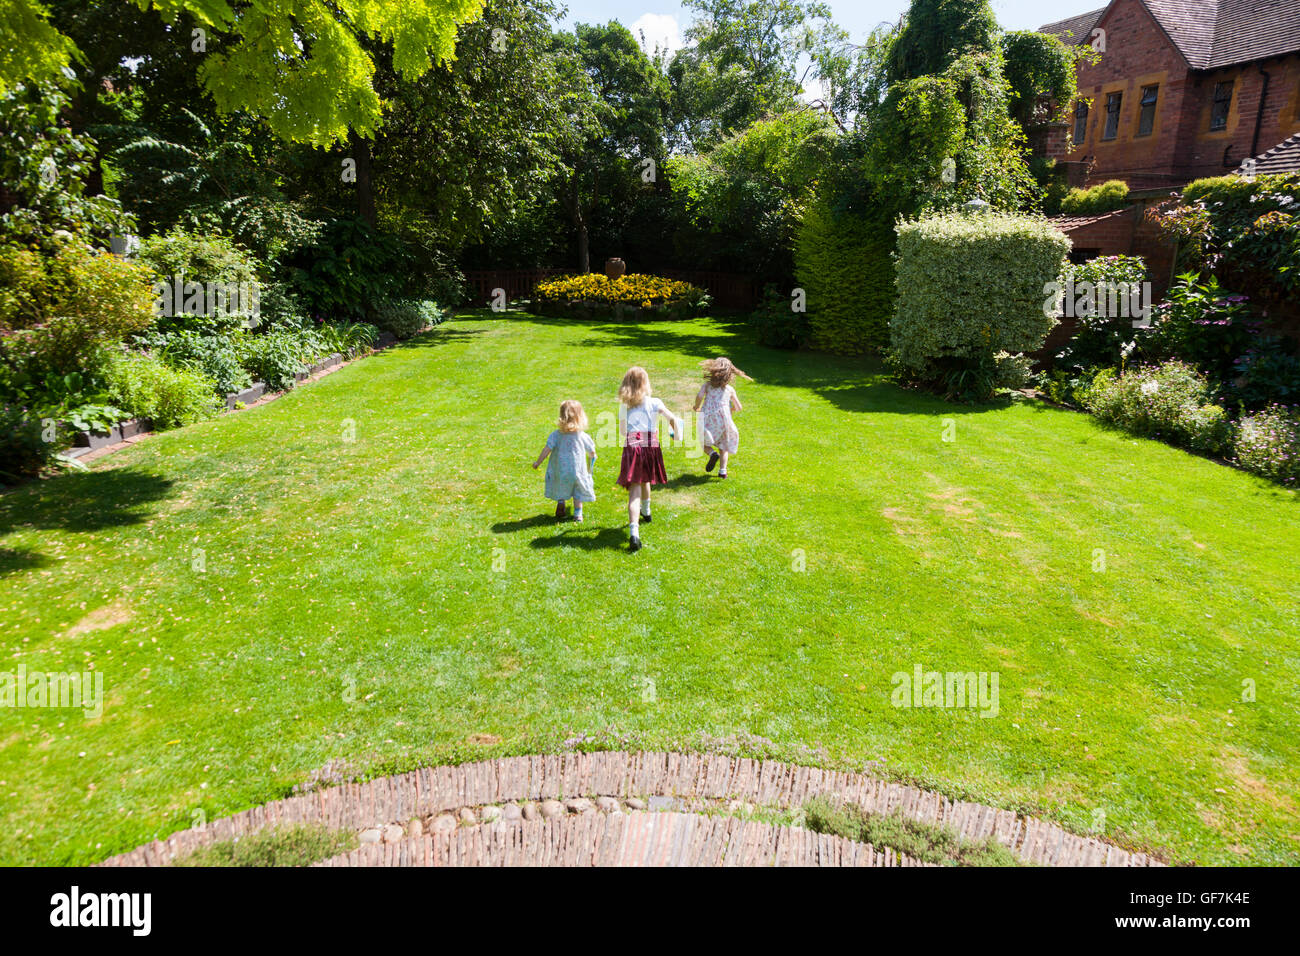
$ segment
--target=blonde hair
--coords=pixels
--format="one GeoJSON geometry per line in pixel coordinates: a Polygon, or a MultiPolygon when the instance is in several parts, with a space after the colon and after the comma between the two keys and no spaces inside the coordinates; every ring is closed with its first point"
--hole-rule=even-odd
{"type": "Polygon", "coordinates": [[[580,402],[576,400],[565,400],[560,404],[559,421],[559,430],[566,433],[581,432],[588,428],[588,419],[580,402]]]}
{"type": "Polygon", "coordinates": [[[737,367],[726,357],[720,357],[715,359],[705,360],[700,363],[711,388],[722,388],[728,385],[738,376],[752,382],[753,379],[737,367]]]}
{"type": "Polygon", "coordinates": [[[619,400],[630,408],[640,406],[652,393],[649,377],[645,369],[634,365],[624,376],[619,389],[619,400]]]}

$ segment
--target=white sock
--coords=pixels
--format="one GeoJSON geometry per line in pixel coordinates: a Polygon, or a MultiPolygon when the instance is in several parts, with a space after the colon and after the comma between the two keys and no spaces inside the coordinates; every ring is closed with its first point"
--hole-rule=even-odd
{"type": "Polygon", "coordinates": [[[650,504],[647,502],[642,504],[641,512],[642,516],[647,516],[651,514],[650,504]]]}

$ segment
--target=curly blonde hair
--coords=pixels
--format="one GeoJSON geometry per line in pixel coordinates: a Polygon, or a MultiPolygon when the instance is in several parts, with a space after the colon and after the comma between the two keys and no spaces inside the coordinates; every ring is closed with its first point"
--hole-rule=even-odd
{"type": "Polygon", "coordinates": [[[737,367],[726,356],[702,361],[700,364],[711,387],[716,388],[723,388],[730,384],[737,376],[753,382],[751,377],[737,367]]]}
{"type": "Polygon", "coordinates": [[[560,406],[558,426],[561,432],[569,433],[585,431],[588,427],[588,420],[582,405],[578,400],[564,400],[560,406]]]}
{"type": "Polygon", "coordinates": [[[651,386],[648,374],[644,368],[637,366],[630,368],[623,378],[619,390],[619,400],[630,408],[640,406],[652,393],[651,386]]]}

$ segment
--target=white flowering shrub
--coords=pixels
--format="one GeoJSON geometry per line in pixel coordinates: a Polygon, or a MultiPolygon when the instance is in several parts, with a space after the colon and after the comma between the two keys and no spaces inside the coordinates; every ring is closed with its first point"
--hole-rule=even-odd
{"type": "Polygon", "coordinates": [[[1083,396],[1084,406],[1101,420],[1141,436],[1155,438],[1205,453],[1217,454],[1226,450],[1232,439],[1232,426],[1225,409],[1210,402],[1211,388],[1207,380],[1191,366],[1177,359],[1155,366],[1130,369],[1117,377],[1110,369],[1099,374],[1083,396]]]}
{"type": "Polygon", "coordinates": [[[1300,409],[1273,405],[1259,412],[1244,418],[1240,423],[1234,446],[1236,460],[1242,467],[1254,473],[1286,485],[1300,484],[1300,409]]]}
{"type": "Polygon", "coordinates": [[[922,379],[931,378],[941,369],[955,364],[976,368],[994,368],[997,353],[1031,352],[1040,348],[1057,320],[1045,310],[1045,287],[1062,276],[1071,240],[1044,219],[995,211],[979,214],[956,212],[898,224],[897,301],[890,328],[892,350],[900,366],[922,379]]]}

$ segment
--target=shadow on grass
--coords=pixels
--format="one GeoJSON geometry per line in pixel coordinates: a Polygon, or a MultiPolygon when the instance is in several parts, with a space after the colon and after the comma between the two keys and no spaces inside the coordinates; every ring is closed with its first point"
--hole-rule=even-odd
{"type": "Polygon", "coordinates": [[[47,566],[53,562],[47,557],[39,553],[24,549],[20,550],[0,547],[0,577],[19,572],[47,566]]]}
{"type": "Polygon", "coordinates": [[[561,519],[557,519],[552,512],[548,514],[542,514],[527,518],[504,522],[499,522],[491,526],[491,532],[498,534],[506,534],[552,524],[558,524],[561,519]]]}
{"type": "Polygon", "coordinates": [[[693,472],[684,472],[659,485],[653,487],[652,492],[661,489],[677,489],[705,484],[713,480],[709,474],[693,472]]]}
{"type": "Polygon", "coordinates": [[[571,548],[583,550],[601,550],[612,549],[617,550],[625,548],[629,539],[626,529],[609,527],[597,529],[575,524],[556,534],[534,538],[530,543],[530,547],[537,549],[556,548],[571,548]]]}
{"type": "Polygon", "coordinates": [[[492,333],[490,329],[460,329],[450,328],[446,322],[436,327],[418,334],[409,339],[396,342],[383,351],[392,352],[441,346],[471,340],[479,336],[492,333]]]}
{"type": "MultiPolygon", "coordinates": [[[[935,395],[900,387],[891,380],[879,359],[819,352],[773,349],[757,343],[744,317],[736,314],[707,317],[712,326],[705,333],[689,322],[667,319],[655,321],[619,323],[606,319],[581,319],[535,315],[519,308],[497,313],[487,308],[459,309],[457,319],[468,321],[522,321],[535,325],[583,329],[592,334],[576,343],[577,347],[618,347],[645,353],[669,352],[701,359],[726,355],[761,384],[812,391],[842,411],[925,416],[951,416],[987,413],[1004,407],[1004,403],[979,406],[950,403],[935,395]]],[[[413,345],[437,345],[439,336],[470,336],[491,330],[484,329],[457,331],[444,325],[409,342],[413,345]]],[[[642,364],[649,364],[649,359],[637,359],[642,364]]]]}
{"type": "MultiPolygon", "coordinates": [[[[167,497],[174,484],[172,480],[152,473],[129,468],[121,468],[107,471],[72,473],[24,485],[0,496],[0,540],[19,529],[91,532],[141,523],[153,512],[152,506],[167,497]]],[[[28,550],[0,547],[0,576],[50,563],[46,556],[28,550]]]]}
{"type": "Polygon", "coordinates": [[[600,334],[582,341],[579,345],[614,345],[646,352],[673,352],[703,359],[726,355],[761,384],[812,391],[843,411],[893,414],[953,416],[988,412],[1001,406],[967,406],[946,402],[937,396],[902,388],[891,380],[879,359],[818,352],[782,350],[756,344],[746,323],[733,316],[714,320],[715,335],[689,331],[672,321],[636,324],[607,323],[590,326],[592,332],[600,334]]]}

